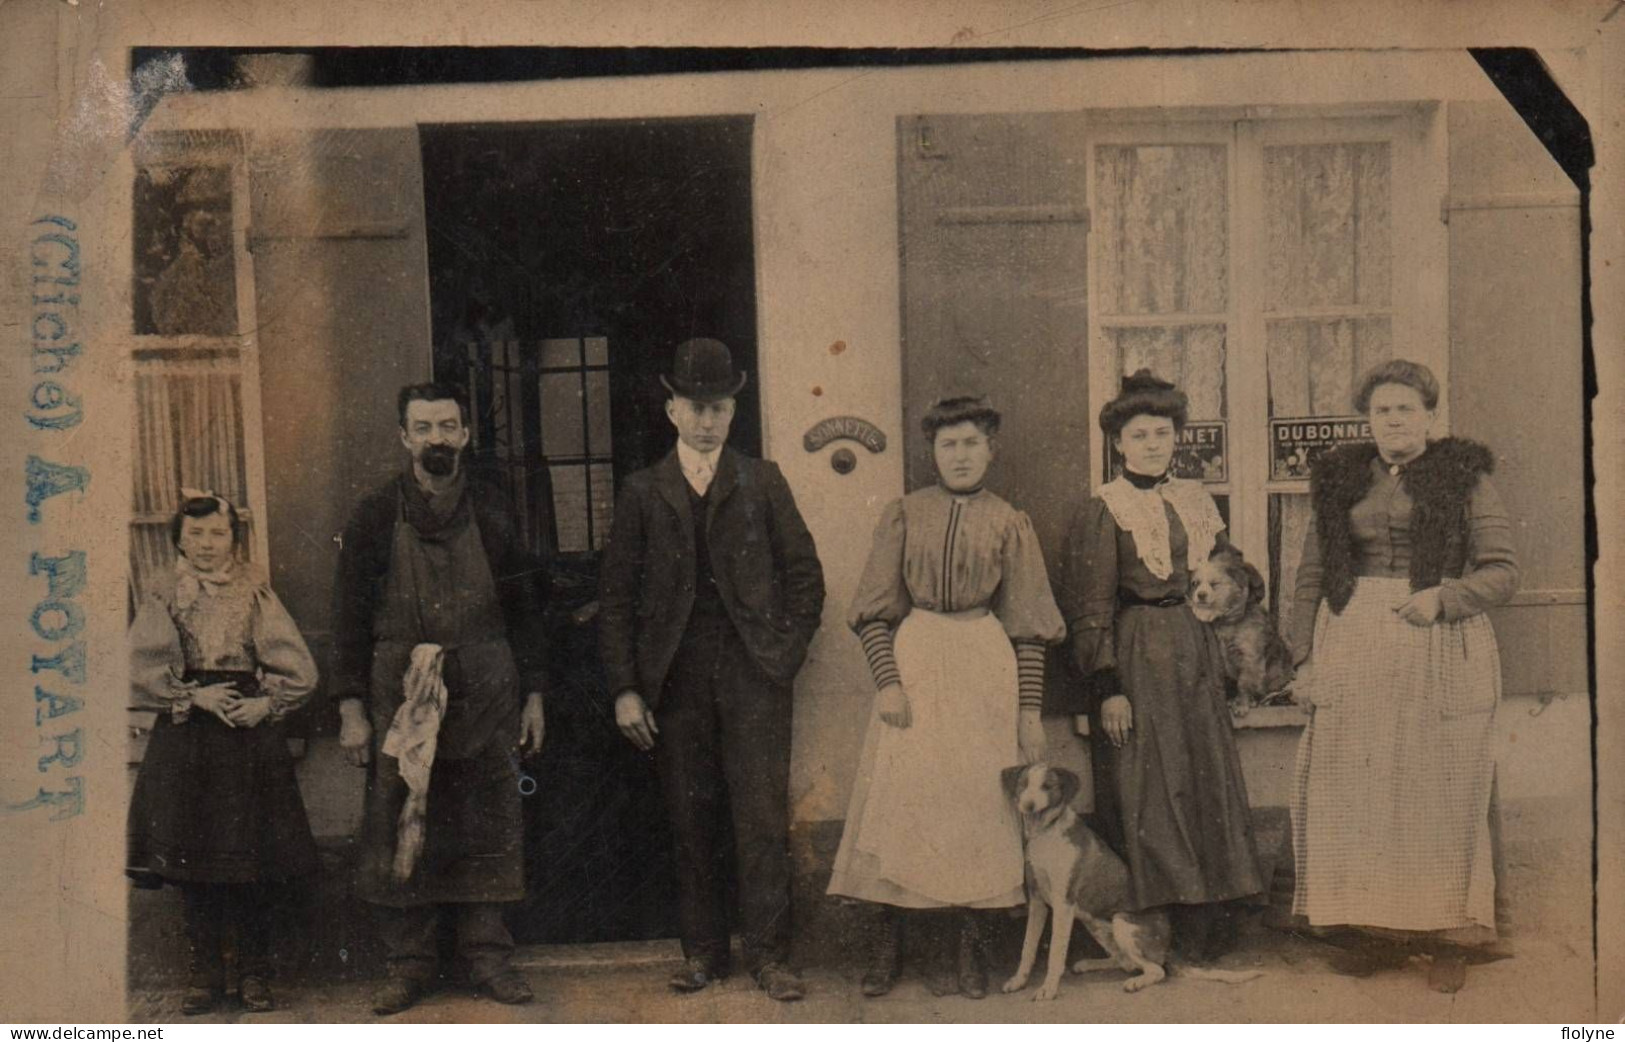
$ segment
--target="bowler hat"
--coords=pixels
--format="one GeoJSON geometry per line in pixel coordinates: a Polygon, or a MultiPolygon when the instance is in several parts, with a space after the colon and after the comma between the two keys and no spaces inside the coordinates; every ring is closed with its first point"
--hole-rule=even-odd
{"type": "Polygon", "coordinates": [[[674,395],[695,400],[717,400],[735,396],[746,383],[746,373],[735,371],[728,347],[716,339],[696,338],[685,341],[677,347],[671,374],[660,376],[662,384],[674,395]]]}

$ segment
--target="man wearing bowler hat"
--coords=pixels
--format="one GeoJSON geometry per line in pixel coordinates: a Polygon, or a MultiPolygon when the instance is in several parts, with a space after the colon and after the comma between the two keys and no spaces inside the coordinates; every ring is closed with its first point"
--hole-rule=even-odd
{"type": "Polygon", "coordinates": [[[746,966],[769,996],[784,1002],[802,997],[805,985],[788,964],[790,929],[788,794],[793,682],[820,621],[825,589],[817,551],[778,466],[725,448],[737,394],[746,381],[723,342],[695,338],[678,346],[672,372],[661,379],[669,394],[665,409],[678,434],[677,446],[661,462],[626,478],[602,560],[600,642],[618,727],[640,749],[653,752],[675,840],[684,966],[669,980],[675,991],[696,992],[729,973],[729,921],[721,844],[723,813],[732,817],[746,966]]]}

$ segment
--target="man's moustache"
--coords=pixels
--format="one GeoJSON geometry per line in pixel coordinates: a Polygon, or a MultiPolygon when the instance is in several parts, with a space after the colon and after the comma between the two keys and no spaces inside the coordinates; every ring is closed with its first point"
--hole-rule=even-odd
{"type": "Polygon", "coordinates": [[[445,446],[436,445],[425,448],[421,457],[422,466],[428,473],[437,476],[448,476],[454,471],[458,455],[458,450],[445,446]]]}

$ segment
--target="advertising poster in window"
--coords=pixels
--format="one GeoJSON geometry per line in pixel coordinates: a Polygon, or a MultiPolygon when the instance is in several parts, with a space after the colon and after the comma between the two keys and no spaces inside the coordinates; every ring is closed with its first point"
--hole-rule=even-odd
{"type": "Polygon", "coordinates": [[[1324,452],[1341,445],[1372,441],[1369,421],[1359,416],[1274,419],[1270,420],[1271,480],[1308,480],[1315,459],[1324,452]]]}
{"type": "MultiPolygon", "coordinates": [[[[1181,430],[1169,469],[1174,476],[1214,484],[1222,484],[1229,481],[1227,426],[1226,421],[1191,421],[1181,430]]],[[[1114,452],[1110,452],[1111,477],[1117,476],[1122,470],[1122,459],[1114,452]]]]}

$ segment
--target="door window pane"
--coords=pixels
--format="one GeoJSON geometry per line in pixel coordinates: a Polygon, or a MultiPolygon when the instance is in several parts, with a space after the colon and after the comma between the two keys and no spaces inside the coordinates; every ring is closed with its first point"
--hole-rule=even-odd
{"type": "Polygon", "coordinates": [[[602,549],[613,519],[614,493],[613,466],[608,463],[594,463],[589,468],[591,487],[592,528],[591,549],[595,551],[602,549]]]}
{"type": "Polygon", "coordinates": [[[552,473],[552,507],[560,552],[589,553],[602,548],[612,515],[614,494],[609,349],[606,337],[583,338],[557,338],[540,341],[538,356],[543,371],[538,379],[541,451],[552,473]]]}
{"type": "Polygon", "coordinates": [[[586,455],[586,432],[583,419],[581,375],[577,372],[549,373],[540,376],[540,400],[543,455],[551,459],[578,457],[586,455]]]}
{"type": "Polygon", "coordinates": [[[1225,145],[1176,145],[1102,146],[1096,152],[1096,197],[1100,306],[1104,314],[1124,315],[1225,312],[1229,299],[1227,158],[1225,145]]]}
{"type": "Polygon", "coordinates": [[[1391,293],[1390,151],[1387,142],[1277,146],[1264,148],[1264,191],[1266,215],[1266,247],[1265,310],[1334,305],[1389,305],[1391,293]]]}
{"type": "Polygon", "coordinates": [[[588,500],[586,482],[587,468],[578,464],[555,465],[550,468],[552,484],[559,551],[567,553],[591,550],[591,542],[588,521],[588,500]]]}
{"type": "Polygon", "coordinates": [[[588,451],[595,457],[610,455],[612,449],[612,438],[610,418],[610,394],[609,373],[605,371],[590,371],[585,374],[585,387],[587,403],[586,419],[588,451]]]}
{"type": "Polygon", "coordinates": [[[579,368],[581,364],[580,341],[573,338],[551,338],[540,341],[539,364],[544,369],[579,368]]]}

